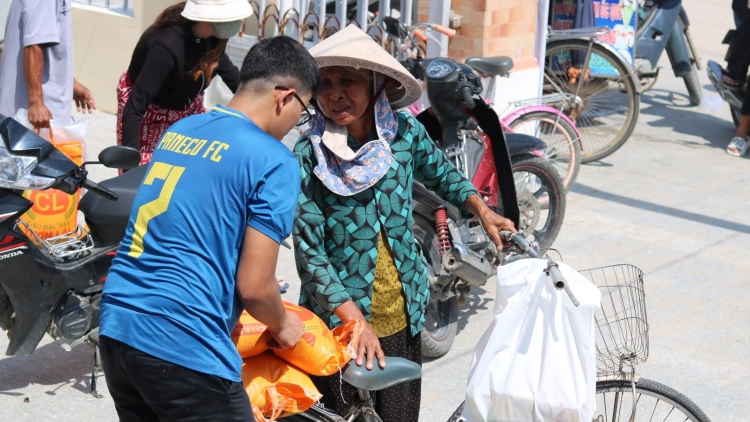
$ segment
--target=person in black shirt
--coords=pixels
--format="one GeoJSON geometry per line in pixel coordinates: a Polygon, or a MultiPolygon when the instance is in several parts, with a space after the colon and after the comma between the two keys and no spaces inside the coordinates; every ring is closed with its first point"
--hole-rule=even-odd
{"type": "MultiPolygon", "coordinates": [[[[748,7],[748,0],[733,0],[732,5],[737,29],[730,45],[727,60],[727,69],[722,72],[722,83],[732,89],[740,89],[745,81],[750,63],[750,7],[748,7]]],[[[728,154],[736,156],[743,156],[750,146],[750,140],[747,135],[750,130],[750,84],[748,84],[740,114],[740,119],[735,136],[730,142],[726,150],[728,154]]]]}
{"type": "Polygon", "coordinates": [[[253,13],[247,0],[224,1],[218,0],[190,0],[171,6],[163,11],[141,37],[134,50],[129,67],[120,78],[117,90],[118,99],[117,140],[118,145],[134,147],[141,152],[141,165],[149,162],[155,145],[167,128],[180,119],[191,115],[205,112],[203,105],[203,94],[213,77],[219,76],[234,94],[239,84],[239,71],[225,53],[227,39],[239,32],[243,20],[253,13]]]}

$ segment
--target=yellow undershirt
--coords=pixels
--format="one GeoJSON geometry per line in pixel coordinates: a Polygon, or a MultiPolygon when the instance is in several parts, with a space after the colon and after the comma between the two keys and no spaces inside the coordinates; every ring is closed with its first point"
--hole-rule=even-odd
{"type": "Polygon", "coordinates": [[[376,335],[380,338],[392,335],[406,328],[408,324],[406,313],[402,284],[391,254],[387,246],[387,241],[381,230],[379,236],[378,249],[371,307],[370,323],[376,335]]]}

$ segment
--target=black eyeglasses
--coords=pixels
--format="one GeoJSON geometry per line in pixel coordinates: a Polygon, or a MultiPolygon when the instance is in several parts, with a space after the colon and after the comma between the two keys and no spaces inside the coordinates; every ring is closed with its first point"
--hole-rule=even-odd
{"type": "MultiPolygon", "coordinates": [[[[302,107],[304,111],[304,113],[300,115],[300,117],[296,126],[301,126],[309,122],[314,117],[310,110],[312,106],[304,104],[303,100],[293,91],[294,98],[295,97],[302,107]]],[[[275,90],[291,90],[290,88],[282,86],[275,86],[275,90]]]]}

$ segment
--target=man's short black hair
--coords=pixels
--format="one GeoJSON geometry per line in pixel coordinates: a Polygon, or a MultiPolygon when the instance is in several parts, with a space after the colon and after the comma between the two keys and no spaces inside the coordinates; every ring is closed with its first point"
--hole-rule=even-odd
{"type": "Polygon", "coordinates": [[[240,73],[240,82],[242,86],[246,86],[254,91],[264,91],[272,88],[276,85],[293,85],[288,88],[296,88],[302,95],[311,92],[314,97],[320,89],[321,79],[317,64],[306,48],[293,38],[283,35],[273,37],[262,40],[252,47],[244,59],[240,73]]]}

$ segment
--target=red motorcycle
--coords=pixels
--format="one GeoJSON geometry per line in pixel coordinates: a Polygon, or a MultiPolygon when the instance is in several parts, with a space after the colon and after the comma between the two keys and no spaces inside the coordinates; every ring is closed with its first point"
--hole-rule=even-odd
{"type": "MultiPolygon", "coordinates": [[[[416,116],[431,137],[452,163],[468,177],[493,210],[511,220],[527,239],[538,244],[543,252],[549,248],[559,232],[564,216],[566,202],[564,186],[555,168],[542,156],[536,155],[547,147],[542,140],[525,134],[503,133],[498,116],[483,100],[474,98],[482,92],[481,77],[469,66],[445,57],[424,60],[418,52],[417,58],[400,61],[416,78],[424,81],[431,108],[416,116]]],[[[438,357],[448,352],[456,335],[458,308],[472,285],[483,286],[506,257],[488,237],[476,218],[463,218],[459,210],[422,186],[415,183],[413,202],[413,220],[415,237],[422,248],[431,279],[431,298],[427,307],[425,327],[422,333],[422,351],[425,356],[438,357]]],[[[509,57],[471,59],[466,61],[486,74],[506,74],[514,64],[509,57]]],[[[396,18],[384,18],[384,28],[393,37],[405,37],[409,34],[396,18]]]]}

